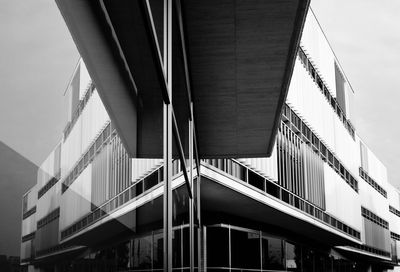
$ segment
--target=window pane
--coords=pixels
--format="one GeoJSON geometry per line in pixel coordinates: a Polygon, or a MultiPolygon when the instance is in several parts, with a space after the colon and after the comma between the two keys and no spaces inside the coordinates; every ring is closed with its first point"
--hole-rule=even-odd
{"type": "Polygon", "coordinates": [[[314,268],[315,264],[314,263],[314,252],[311,250],[307,248],[303,248],[302,262],[303,266],[303,272],[311,272],[315,271],[314,268]]]}
{"type": "Polygon", "coordinates": [[[162,269],[163,267],[163,233],[155,233],[154,235],[153,254],[153,268],[156,269],[162,269]]]}
{"type": "Polygon", "coordinates": [[[130,246],[129,242],[125,242],[123,243],[122,243],[116,247],[117,263],[118,269],[122,270],[128,268],[129,268],[129,246],[130,246]]]}
{"type": "Polygon", "coordinates": [[[145,269],[150,269],[151,267],[152,260],[151,255],[151,246],[152,248],[151,236],[145,236],[147,237],[138,238],[133,240],[132,252],[133,266],[134,268],[145,269]]]}
{"type": "Polygon", "coordinates": [[[229,234],[227,228],[215,227],[208,227],[207,230],[207,263],[208,267],[229,267],[229,234]]]}
{"type": "Polygon", "coordinates": [[[279,270],[280,269],[284,269],[283,260],[284,256],[283,255],[283,243],[281,239],[269,237],[263,237],[262,240],[262,259],[263,269],[271,269],[271,270],[275,269],[279,270]]]}
{"type": "MultiPolygon", "coordinates": [[[[183,259],[183,267],[190,267],[190,228],[188,227],[182,229],[183,235],[183,239],[182,243],[183,247],[182,249],[183,259]]],[[[195,255],[195,260],[197,256],[195,255]]],[[[195,234],[194,236],[196,236],[195,234]]]]}
{"type": "Polygon", "coordinates": [[[173,237],[172,241],[173,253],[172,259],[173,257],[172,264],[173,268],[179,268],[182,266],[182,262],[181,246],[181,230],[179,229],[177,229],[173,231],[173,237]]]}
{"type": "Polygon", "coordinates": [[[231,254],[232,268],[256,269],[260,269],[260,241],[258,233],[252,233],[241,231],[235,230],[231,230],[231,254]]]}
{"type": "Polygon", "coordinates": [[[322,271],[331,272],[332,270],[332,265],[331,261],[333,261],[329,258],[328,254],[321,252],[316,252],[315,257],[315,271],[322,271]]]}
{"type": "MultiPolygon", "coordinates": [[[[186,227],[182,229],[183,235],[182,247],[183,263],[183,267],[190,267],[190,228],[186,227]]],[[[195,225],[194,234],[194,265],[196,268],[197,264],[197,230],[195,225]]]]}
{"type": "Polygon", "coordinates": [[[301,247],[297,245],[296,245],[286,242],[286,267],[288,271],[301,271],[301,247]]]}
{"type": "Polygon", "coordinates": [[[248,171],[248,183],[253,186],[263,191],[265,190],[264,188],[264,184],[265,182],[264,178],[257,174],[252,171],[248,171]]]}

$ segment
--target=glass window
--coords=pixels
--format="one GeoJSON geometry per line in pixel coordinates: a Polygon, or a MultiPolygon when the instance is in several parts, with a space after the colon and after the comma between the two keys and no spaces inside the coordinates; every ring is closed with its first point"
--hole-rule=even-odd
{"type": "MultiPolygon", "coordinates": [[[[316,271],[314,269],[315,264],[314,263],[314,251],[307,248],[303,248],[302,254],[302,258],[303,272],[312,272],[316,271]]],[[[317,271],[319,271],[318,269],[317,271]]]]}
{"type": "Polygon", "coordinates": [[[125,242],[120,244],[116,247],[116,253],[117,263],[118,269],[124,269],[129,268],[129,246],[130,246],[129,242],[125,242]]]}
{"type": "Polygon", "coordinates": [[[211,268],[220,267],[229,267],[229,232],[228,228],[216,227],[208,227],[207,230],[207,266],[211,268]]]}
{"type": "MultiPolygon", "coordinates": [[[[184,227],[182,230],[182,248],[183,264],[182,266],[186,268],[191,266],[190,265],[190,231],[189,227],[184,227]]],[[[196,268],[197,264],[197,237],[196,228],[195,226],[194,241],[194,265],[196,268]]]]}
{"type": "Polygon", "coordinates": [[[151,236],[145,236],[147,237],[138,238],[133,240],[132,249],[132,256],[133,268],[144,269],[151,269],[152,261],[151,250],[152,252],[151,246],[152,248],[152,240],[151,236]]]}
{"type": "Polygon", "coordinates": [[[249,170],[248,173],[248,183],[253,186],[263,191],[266,189],[264,189],[264,185],[265,181],[264,178],[257,174],[252,171],[249,170]]]}
{"type": "Polygon", "coordinates": [[[272,182],[267,181],[266,184],[266,189],[267,193],[277,198],[281,197],[280,196],[279,192],[280,190],[280,188],[272,182]]]}
{"type": "Polygon", "coordinates": [[[283,270],[284,268],[283,258],[284,258],[283,246],[283,242],[281,239],[270,237],[262,237],[262,267],[265,271],[265,269],[276,270],[283,270]]]}
{"type": "Polygon", "coordinates": [[[181,230],[179,229],[177,229],[173,231],[172,243],[173,253],[172,260],[172,264],[173,268],[178,268],[182,267],[181,240],[182,242],[181,235],[181,230]]]}
{"type": "Polygon", "coordinates": [[[260,238],[259,234],[242,231],[235,230],[231,230],[231,254],[232,268],[249,269],[260,269],[260,238]]]}
{"type": "Polygon", "coordinates": [[[156,269],[162,269],[163,267],[163,233],[156,233],[154,234],[153,251],[153,268],[156,269]]]}
{"type": "Polygon", "coordinates": [[[286,243],[286,269],[289,271],[301,271],[301,246],[292,244],[287,242],[286,243]]]}
{"type": "Polygon", "coordinates": [[[145,191],[156,185],[157,185],[158,181],[158,172],[156,171],[149,176],[144,179],[144,191],[145,191]]]}
{"type": "Polygon", "coordinates": [[[331,272],[332,270],[332,262],[331,258],[329,258],[328,254],[321,252],[316,252],[315,257],[315,271],[322,271],[331,272]]]}

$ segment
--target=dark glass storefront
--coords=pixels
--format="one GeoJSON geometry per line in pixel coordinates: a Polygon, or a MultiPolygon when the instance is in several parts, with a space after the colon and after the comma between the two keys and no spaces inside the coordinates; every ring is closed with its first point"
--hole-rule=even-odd
{"type": "MultiPolygon", "coordinates": [[[[204,256],[204,264],[209,272],[218,271],[287,271],[310,272],[350,272],[367,271],[366,268],[357,263],[338,256],[329,252],[291,241],[261,231],[224,224],[217,224],[203,228],[204,244],[201,255],[204,256]]],[[[91,271],[95,272],[128,271],[163,271],[163,235],[161,231],[153,231],[144,235],[138,236],[113,246],[92,252],[84,257],[60,265],[58,271],[91,271]]],[[[188,225],[182,225],[174,228],[173,235],[173,267],[175,271],[189,271],[189,230],[188,225]]],[[[195,266],[197,269],[197,258],[195,258],[195,266]]],[[[197,250],[197,240],[195,246],[197,250]]]]}
{"type": "Polygon", "coordinates": [[[310,272],[351,272],[366,271],[366,268],[359,265],[355,262],[333,255],[328,252],[310,247],[306,245],[297,243],[256,230],[247,229],[225,224],[219,224],[206,227],[206,253],[207,271],[287,271],[310,272]]]}
{"type": "MultiPolygon", "coordinates": [[[[153,231],[138,237],[133,238],[119,244],[87,254],[84,258],[80,258],[60,265],[58,271],[68,272],[71,271],[77,272],[84,271],[103,272],[126,271],[163,271],[163,235],[162,231],[153,231]]],[[[189,229],[188,225],[182,225],[174,228],[173,233],[173,266],[174,270],[185,271],[189,271],[189,229]]],[[[197,267],[197,262],[195,258],[195,264],[197,267]]]]}

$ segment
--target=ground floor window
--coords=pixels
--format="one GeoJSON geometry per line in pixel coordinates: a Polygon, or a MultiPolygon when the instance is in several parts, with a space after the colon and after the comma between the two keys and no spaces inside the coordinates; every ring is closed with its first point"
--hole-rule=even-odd
{"type": "Polygon", "coordinates": [[[207,228],[207,265],[210,269],[215,268],[227,268],[230,266],[229,261],[229,249],[230,251],[229,242],[229,228],[224,228],[217,227],[215,228],[207,228]]]}
{"type": "Polygon", "coordinates": [[[285,271],[308,272],[357,272],[366,271],[364,265],[331,254],[329,250],[324,250],[313,248],[312,246],[298,243],[257,230],[248,229],[230,225],[222,224],[216,224],[206,228],[205,235],[206,259],[207,271],[285,271]]]}
{"type": "Polygon", "coordinates": [[[231,231],[231,265],[233,268],[256,269],[260,269],[261,265],[260,258],[260,237],[259,233],[255,232],[247,231],[241,231],[233,229],[231,231]]]}
{"type": "MultiPolygon", "coordinates": [[[[366,271],[366,265],[345,259],[339,254],[333,254],[330,249],[324,250],[315,248],[309,244],[302,244],[269,234],[260,230],[249,229],[225,224],[218,224],[202,228],[202,241],[201,252],[202,264],[206,266],[208,272],[221,271],[285,271],[308,272],[357,272],[366,271]]],[[[76,259],[57,265],[59,271],[66,272],[72,271],[76,272],[83,271],[101,272],[126,271],[163,271],[163,234],[161,230],[157,230],[142,235],[138,235],[118,244],[94,251],[82,258],[76,259]]],[[[190,254],[189,243],[189,230],[188,225],[174,226],[173,233],[173,265],[174,271],[189,271],[189,258],[190,254]]],[[[195,271],[197,271],[197,239],[195,239],[195,271]]]]}

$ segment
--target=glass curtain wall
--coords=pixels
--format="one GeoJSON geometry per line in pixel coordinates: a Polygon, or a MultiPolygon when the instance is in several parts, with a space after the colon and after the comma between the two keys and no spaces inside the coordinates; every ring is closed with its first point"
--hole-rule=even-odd
{"type": "Polygon", "coordinates": [[[219,224],[206,227],[206,261],[207,271],[287,271],[310,272],[350,272],[365,271],[363,267],[354,262],[311,247],[306,245],[288,241],[282,238],[273,236],[257,230],[252,230],[224,224],[219,224]]]}
{"type": "MultiPolygon", "coordinates": [[[[226,271],[287,271],[310,272],[364,272],[367,268],[361,264],[347,259],[334,252],[320,250],[307,245],[294,242],[257,230],[253,230],[225,224],[218,224],[205,227],[204,234],[204,257],[203,262],[207,272],[226,271]]],[[[81,258],[69,262],[61,263],[58,267],[58,271],[68,272],[93,271],[106,272],[121,271],[163,271],[163,236],[162,229],[138,235],[105,248],[95,250],[81,258]]],[[[189,224],[173,227],[173,271],[189,271],[189,224]]]]}
{"type": "MultiPolygon", "coordinates": [[[[163,271],[163,234],[162,230],[152,231],[146,234],[129,239],[112,246],[91,252],[82,258],[76,259],[70,262],[62,263],[59,267],[59,271],[67,272],[72,271],[76,272],[85,271],[97,271],[101,272],[105,271],[109,272],[118,271],[163,271]]],[[[178,271],[189,271],[189,225],[181,225],[173,227],[173,270],[178,271]]]]}

